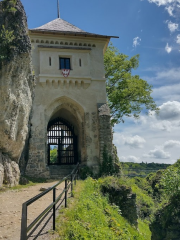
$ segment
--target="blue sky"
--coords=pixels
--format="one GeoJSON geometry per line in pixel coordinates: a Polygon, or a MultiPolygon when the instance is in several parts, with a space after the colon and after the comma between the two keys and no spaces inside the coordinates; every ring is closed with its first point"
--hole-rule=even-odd
{"type": "MultiPolygon", "coordinates": [[[[158,117],[153,113],[149,116],[142,114],[139,120],[130,119],[126,119],[125,124],[121,123],[115,126],[114,142],[118,149],[118,154],[121,161],[172,163],[176,161],[180,156],[180,58],[180,0],[96,0],[87,1],[81,0],[75,0],[64,1],[60,0],[60,6],[61,18],[71,23],[84,30],[89,32],[107,35],[119,36],[119,39],[112,39],[113,44],[123,53],[132,56],[136,54],[140,54],[139,68],[133,73],[138,74],[149,83],[153,85],[153,96],[157,104],[160,108],[160,113],[158,117]]],[[[56,18],[57,18],[57,0],[21,0],[24,6],[28,17],[28,25],[30,29],[40,26],[56,18]]]]}

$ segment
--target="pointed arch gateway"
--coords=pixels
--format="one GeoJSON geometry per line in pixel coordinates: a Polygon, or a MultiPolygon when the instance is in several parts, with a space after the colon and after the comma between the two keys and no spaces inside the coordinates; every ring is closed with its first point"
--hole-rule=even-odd
{"type": "Polygon", "coordinates": [[[78,153],[77,149],[78,149],[77,145],[78,141],[77,142],[77,137],[74,132],[74,128],[72,124],[71,124],[66,120],[59,117],[49,122],[47,132],[48,152],[48,165],[69,165],[76,164],[78,160],[78,153]]]}
{"type": "Polygon", "coordinates": [[[79,103],[65,96],[58,98],[50,104],[47,108],[45,112],[46,120],[46,127],[47,131],[46,136],[46,163],[49,165],[73,165],[79,162],[85,161],[86,157],[86,151],[84,141],[85,143],[84,120],[84,110],[79,103]]]}

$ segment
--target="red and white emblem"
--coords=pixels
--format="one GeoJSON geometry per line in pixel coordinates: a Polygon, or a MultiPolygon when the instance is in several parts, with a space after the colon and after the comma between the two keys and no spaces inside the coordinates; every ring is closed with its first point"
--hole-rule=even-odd
{"type": "Polygon", "coordinates": [[[68,77],[70,73],[70,69],[64,69],[63,68],[62,73],[64,77],[68,77]]]}

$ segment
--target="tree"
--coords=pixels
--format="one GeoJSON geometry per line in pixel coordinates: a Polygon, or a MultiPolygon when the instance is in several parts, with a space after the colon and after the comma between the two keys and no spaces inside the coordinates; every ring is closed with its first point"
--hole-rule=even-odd
{"type": "Polygon", "coordinates": [[[50,161],[53,165],[53,163],[57,163],[57,149],[55,146],[54,148],[50,150],[50,161]]]}
{"type": "Polygon", "coordinates": [[[174,195],[178,195],[180,192],[180,169],[179,167],[175,167],[175,165],[170,167],[166,170],[164,172],[161,179],[161,184],[164,188],[164,191],[167,198],[173,197],[174,195]]]}
{"type": "Polygon", "coordinates": [[[139,55],[136,55],[130,58],[127,55],[119,53],[118,49],[111,44],[107,49],[104,58],[105,72],[106,72],[105,76],[107,80],[107,91],[109,107],[110,107],[112,115],[112,124],[120,122],[124,122],[124,117],[129,117],[133,116],[136,118],[138,118],[141,111],[142,111],[145,105],[145,110],[158,111],[157,107],[151,95],[152,91],[152,86],[148,84],[145,80],[141,79],[138,75],[132,75],[132,70],[137,68],[139,64],[139,55]]]}
{"type": "MultiPolygon", "coordinates": [[[[16,7],[17,0],[4,0],[0,3],[1,15],[1,20],[0,25],[1,23],[0,36],[0,70],[2,67],[3,62],[8,61],[11,57],[11,55],[15,47],[15,45],[14,40],[18,37],[16,36],[15,38],[13,27],[8,20],[12,14],[15,18],[15,14],[17,10],[16,7]]],[[[11,21],[14,25],[13,19],[11,17],[11,21]]]]}

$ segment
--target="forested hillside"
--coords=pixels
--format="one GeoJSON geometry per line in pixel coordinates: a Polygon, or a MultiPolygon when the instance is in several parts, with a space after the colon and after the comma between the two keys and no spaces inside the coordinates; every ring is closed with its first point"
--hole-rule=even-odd
{"type": "Polygon", "coordinates": [[[149,173],[159,171],[157,170],[165,169],[170,166],[170,164],[166,164],[162,163],[163,164],[157,163],[153,163],[155,162],[150,163],[146,163],[142,162],[143,163],[126,162],[121,162],[121,164],[124,175],[131,177],[139,176],[144,177],[148,175],[149,173]]]}

